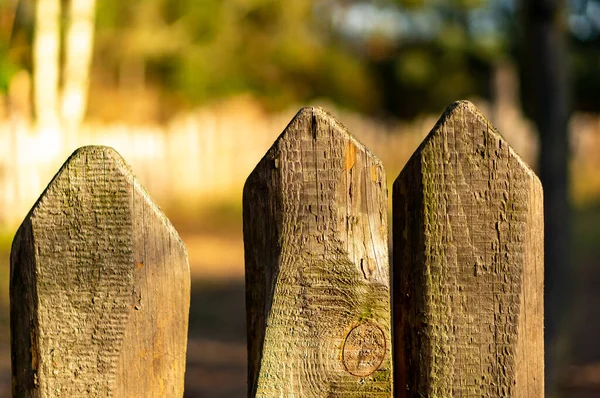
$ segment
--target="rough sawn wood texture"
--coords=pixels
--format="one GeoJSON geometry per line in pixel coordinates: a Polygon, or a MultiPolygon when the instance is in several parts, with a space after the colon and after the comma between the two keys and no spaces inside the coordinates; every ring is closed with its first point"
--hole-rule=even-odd
{"type": "Polygon", "coordinates": [[[387,242],[387,194],[385,173],[381,163],[340,124],[321,108],[304,108],[297,114],[248,178],[244,188],[243,203],[249,367],[249,397],[391,397],[391,370],[389,265],[387,242]]]}
{"type": "Polygon", "coordinates": [[[449,107],[399,175],[393,186],[394,314],[395,397],[517,397],[540,398],[544,395],[543,350],[543,223],[542,188],[538,179],[478,110],[469,102],[457,102],[449,107]]]}
{"type": "Polygon", "coordinates": [[[134,177],[122,158],[111,148],[90,146],[79,149],[68,159],[41,196],[21,225],[14,239],[11,255],[10,289],[11,311],[12,379],[13,397],[182,397],[183,393],[190,293],[190,279],[186,248],[171,224],[134,177]]]}

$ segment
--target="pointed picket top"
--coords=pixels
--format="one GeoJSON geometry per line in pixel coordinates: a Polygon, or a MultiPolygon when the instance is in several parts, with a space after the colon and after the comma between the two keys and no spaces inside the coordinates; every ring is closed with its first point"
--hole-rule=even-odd
{"type": "MultiPolygon", "coordinates": [[[[531,177],[537,180],[540,185],[539,179],[535,173],[530,167],[514,150],[506,141],[503,136],[489,121],[474,104],[469,101],[461,100],[453,103],[447,107],[436,124],[415,152],[412,157],[419,156],[423,150],[434,137],[444,134],[444,130],[452,129],[451,124],[462,123],[464,127],[468,124],[472,126],[478,126],[482,128],[481,135],[502,141],[502,147],[506,146],[511,157],[520,164],[524,172],[528,173],[531,177]]],[[[457,138],[466,142],[473,139],[472,135],[474,131],[470,132],[466,131],[457,138]]]]}
{"type": "Polygon", "coordinates": [[[401,172],[393,185],[394,311],[393,317],[394,331],[395,384],[397,397],[434,396],[543,397],[543,222],[542,187],[537,177],[479,111],[470,102],[460,101],[449,107],[401,172]]]}
{"type": "Polygon", "coordinates": [[[15,237],[11,253],[11,335],[14,396],[69,397],[108,396],[183,396],[190,291],[190,279],[186,248],[169,221],[134,177],[129,167],[116,151],[107,147],[89,146],[78,149],[63,165],[24,220],[15,237]]]}
{"type": "Polygon", "coordinates": [[[389,268],[387,242],[387,198],[385,172],[380,162],[339,123],[321,108],[305,108],[300,110],[247,179],[243,199],[249,370],[249,397],[292,396],[391,396],[391,365],[389,268]]]}
{"type": "MultiPolygon", "coordinates": [[[[98,158],[93,161],[108,161],[116,173],[121,175],[121,178],[125,178],[133,187],[137,195],[144,200],[150,210],[154,213],[154,217],[162,223],[167,230],[186,248],[181,239],[170,221],[150,196],[146,190],[135,176],[130,166],[115,149],[111,147],[98,145],[88,145],[76,149],[61,167],[33,206],[26,218],[31,217],[45,202],[50,195],[48,191],[65,184],[64,179],[69,179],[68,184],[76,183],[73,188],[77,186],[76,184],[85,182],[77,177],[74,179],[71,173],[78,171],[72,167],[72,164],[81,162],[88,163],[88,158],[98,158]]],[[[106,169],[102,170],[105,174],[106,169]]]]}

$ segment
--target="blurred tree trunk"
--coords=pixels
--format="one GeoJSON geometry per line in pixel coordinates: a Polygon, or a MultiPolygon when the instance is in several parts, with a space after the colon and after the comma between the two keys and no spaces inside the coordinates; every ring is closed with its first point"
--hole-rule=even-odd
{"type": "Polygon", "coordinates": [[[89,81],[89,74],[92,58],[94,38],[94,24],[96,0],[71,0],[69,6],[68,24],[65,41],[65,63],[63,73],[63,89],[61,101],[61,116],[66,136],[68,153],[74,149],[75,140],[74,136],[79,128],[84,118],[87,104],[87,96],[89,81]]]}
{"type": "Polygon", "coordinates": [[[559,360],[564,358],[565,353],[561,341],[565,341],[567,314],[571,293],[571,264],[570,247],[571,229],[570,225],[571,215],[569,196],[569,174],[568,167],[569,153],[568,130],[569,106],[569,91],[567,71],[566,24],[566,0],[524,0],[525,26],[528,41],[527,58],[526,62],[528,85],[531,89],[529,96],[533,103],[533,116],[540,135],[539,173],[544,189],[545,212],[545,323],[546,365],[546,396],[554,395],[557,372],[560,368],[559,360]]]}
{"type": "Polygon", "coordinates": [[[34,105],[35,115],[40,129],[58,131],[59,127],[58,101],[60,55],[60,0],[37,0],[35,15],[35,26],[33,47],[34,105]]]}
{"type": "Polygon", "coordinates": [[[63,45],[64,57],[64,68],[61,73],[61,0],[37,0],[33,52],[34,96],[34,106],[37,123],[42,139],[51,144],[54,150],[71,152],[75,145],[75,136],[83,120],[86,111],[89,76],[93,49],[94,27],[96,0],[72,0],[68,2],[68,22],[63,45]],[[62,75],[62,87],[59,83],[62,75]]]}

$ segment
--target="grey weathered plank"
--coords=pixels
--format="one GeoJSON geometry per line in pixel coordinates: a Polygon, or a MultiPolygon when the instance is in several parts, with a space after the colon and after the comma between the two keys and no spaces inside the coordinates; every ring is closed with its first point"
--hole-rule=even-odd
{"type": "Polygon", "coordinates": [[[186,248],[171,224],[141,186],[121,157],[112,148],[91,146],[79,149],[67,160],[24,220],[15,237],[12,248],[10,282],[13,397],[181,397],[183,393],[190,293],[190,279],[186,248]]]}
{"type": "Polygon", "coordinates": [[[280,396],[391,397],[391,369],[389,265],[387,243],[387,194],[385,173],[381,163],[341,125],[321,108],[304,108],[298,113],[250,175],[244,187],[243,204],[249,367],[248,397],[269,397],[280,396]]]}
{"type": "Polygon", "coordinates": [[[543,357],[543,227],[542,188],[538,179],[473,105],[463,100],[450,106],[399,175],[393,186],[393,242],[394,254],[393,275],[395,386],[395,397],[544,397],[543,357]]]}

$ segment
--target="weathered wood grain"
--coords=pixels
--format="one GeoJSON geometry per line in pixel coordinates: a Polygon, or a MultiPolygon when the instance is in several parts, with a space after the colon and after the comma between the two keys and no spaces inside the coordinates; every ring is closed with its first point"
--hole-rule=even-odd
{"type": "Polygon", "coordinates": [[[14,239],[11,255],[10,291],[11,309],[12,377],[13,397],[181,397],[183,393],[190,293],[190,279],[186,248],[171,224],[137,181],[121,157],[109,147],[92,147],[80,148],[68,159],[41,196],[21,225],[14,239]]]}
{"type": "Polygon", "coordinates": [[[399,175],[393,186],[393,276],[395,387],[395,397],[544,397],[543,346],[543,227],[542,188],[538,179],[473,105],[467,102],[457,102],[449,107],[399,175]]]}
{"type": "Polygon", "coordinates": [[[318,108],[304,108],[297,114],[248,178],[244,188],[243,203],[249,367],[249,397],[391,397],[391,371],[389,264],[387,242],[387,194],[385,173],[381,163],[326,112],[318,108]]]}

